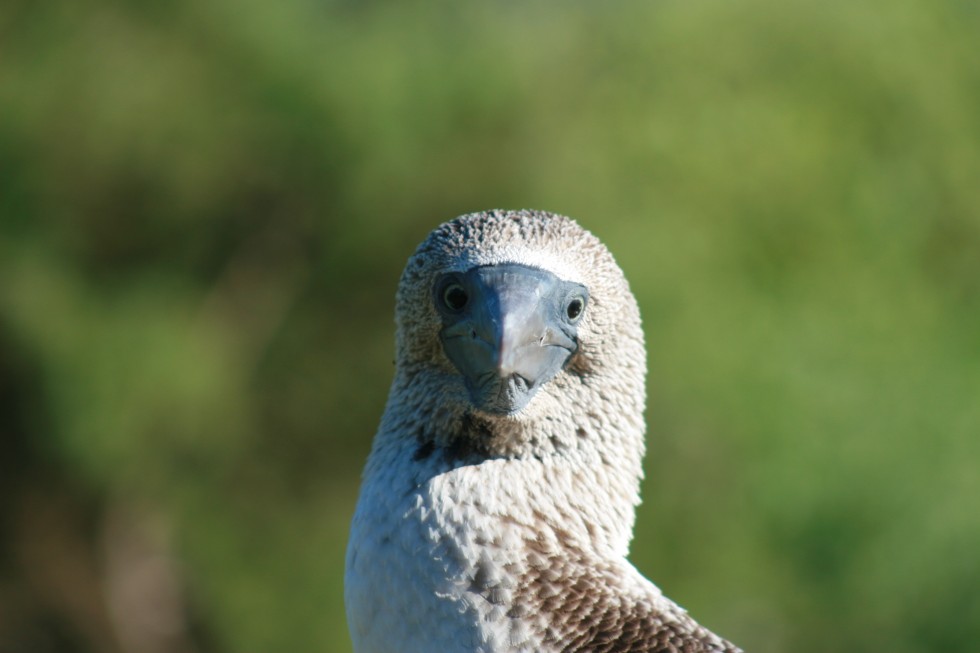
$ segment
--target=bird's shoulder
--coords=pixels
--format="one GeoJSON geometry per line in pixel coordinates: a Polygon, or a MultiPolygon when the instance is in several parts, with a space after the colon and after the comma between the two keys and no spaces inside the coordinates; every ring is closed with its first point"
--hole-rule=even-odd
{"type": "Polygon", "coordinates": [[[549,558],[547,565],[532,567],[525,578],[524,589],[519,599],[527,612],[542,616],[542,639],[549,647],[568,653],[739,653],[739,649],[698,624],[681,608],[667,598],[625,560],[591,560],[575,551],[566,551],[564,555],[549,558]]]}

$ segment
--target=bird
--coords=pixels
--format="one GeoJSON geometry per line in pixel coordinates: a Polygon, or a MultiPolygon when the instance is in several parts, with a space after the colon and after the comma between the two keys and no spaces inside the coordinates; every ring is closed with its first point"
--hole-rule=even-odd
{"type": "Polygon", "coordinates": [[[638,305],[620,268],[601,241],[569,217],[537,210],[494,210],[462,215],[435,228],[408,259],[395,296],[396,354],[394,378],[364,471],[346,552],[345,607],[355,653],[564,652],[572,653],[707,652],[740,653],[740,649],[697,623],[628,561],[645,451],[646,352],[638,305]]]}

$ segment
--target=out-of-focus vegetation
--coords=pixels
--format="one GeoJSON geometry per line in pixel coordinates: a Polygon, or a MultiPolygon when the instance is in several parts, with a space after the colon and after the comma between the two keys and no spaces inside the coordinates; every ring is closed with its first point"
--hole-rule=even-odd
{"type": "Polygon", "coordinates": [[[970,649],[980,634],[980,11],[964,0],[787,1],[783,0],[529,3],[265,1],[5,0],[0,15],[0,651],[349,651],[342,601],[343,553],[359,475],[392,375],[392,297],[403,261],[432,226],[461,213],[492,207],[533,207],[571,214],[606,241],[628,274],[644,314],[650,357],[650,451],[633,555],[636,564],[701,620],[754,653],[847,651],[942,652],[970,649]]]}

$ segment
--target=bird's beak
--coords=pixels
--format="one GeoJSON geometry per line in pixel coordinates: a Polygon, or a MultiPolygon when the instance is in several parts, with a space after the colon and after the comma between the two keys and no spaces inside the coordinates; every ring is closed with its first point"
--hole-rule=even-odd
{"type": "Polygon", "coordinates": [[[575,324],[567,317],[563,303],[576,291],[581,297],[584,290],[581,286],[562,281],[549,272],[516,264],[507,264],[475,268],[457,279],[467,296],[465,308],[457,313],[443,312],[444,328],[440,333],[445,353],[463,376],[475,408],[495,414],[511,414],[523,409],[539,388],[558,373],[577,348],[575,324]]]}

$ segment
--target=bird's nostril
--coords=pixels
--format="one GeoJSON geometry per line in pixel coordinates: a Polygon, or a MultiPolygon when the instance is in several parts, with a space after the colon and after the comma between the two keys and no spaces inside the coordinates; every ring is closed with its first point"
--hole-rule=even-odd
{"type": "Polygon", "coordinates": [[[515,373],[510,375],[509,379],[508,379],[511,386],[522,391],[528,391],[533,386],[533,382],[517,373],[515,373]]]}
{"type": "Polygon", "coordinates": [[[477,332],[474,330],[476,329],[471,329],[470,334],[471,338],[475,340],[476,338],[477,340],[477,332]]]}

